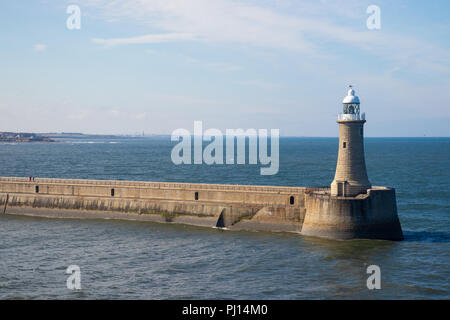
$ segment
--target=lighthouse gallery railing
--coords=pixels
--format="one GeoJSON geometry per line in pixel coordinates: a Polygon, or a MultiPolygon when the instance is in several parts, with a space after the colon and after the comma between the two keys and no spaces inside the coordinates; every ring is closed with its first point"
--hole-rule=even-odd
{"type": "Polygon", "coordinates": [[[347,114],[339,113],[338,116],[338,120],[365,120],[365,113],[359,114],[347,114]]]}

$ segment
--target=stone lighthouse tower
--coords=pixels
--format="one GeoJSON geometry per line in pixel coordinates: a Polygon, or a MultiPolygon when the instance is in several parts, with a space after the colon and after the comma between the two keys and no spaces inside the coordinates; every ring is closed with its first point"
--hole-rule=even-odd
{"type": "Polygon", "coordinates": [[[365,192],[372,187],[367,175],[366,169],[364,151],[364,132],[363,128],[365,121],[365,114],[360,112],[360,99],[355,95],[355,91],[350,85],[347,95],[343,101],[343,113],[338,114],[339,134],[339,148],[337,165],[334,179],[331,185],[331,195],[338,196],[352,197],[365,192]]]}
{"type": "Polygon", "coordinates": [[[339,148],[337,165],[334,179],[330,189],[305,192],[305,214],[301,232],[303,235],[329,238],[334,239],[370,239],[403,240],[403,235],[397,212],[395,189],[390,187],[372,186],[368,179],[365,163],[364,148],[364,134],[363,127],[365,122],[365,114],[360,112],[360,102],[351,85],[346,96],[343,101],[343,113],[338,115],[339,133],[339,148]]]}

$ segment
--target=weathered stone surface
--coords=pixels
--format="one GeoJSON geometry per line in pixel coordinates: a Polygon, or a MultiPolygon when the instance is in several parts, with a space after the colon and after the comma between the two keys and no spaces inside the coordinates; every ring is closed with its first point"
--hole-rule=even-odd
{"type": "Polygon", "coordinates": [[[340,239],[368,238],[400,240],[402,237],[400,225],[398,221],[394,190],[387,188],[371,188],[367,194],[354,197],[331,197],[329,188],[322,189],[256,186],[191,184],[118,181],[43,179],[31,182],[24,178],[0,178],[0,205],[10,214],[20,214],[62,218],[99,218],[152,221],[166,223],[179,223],[200,226],[224,228],[232,230],[252,230],[298,232],[308,235],[340,239]],[[114,197],[110,194],[114,188],[114,197]],[[194,199],[198,191],[198,200],[194,199]]]}
{"type": "Polygon", "coordinates": [[[331,194],[336,196],[340,194],[348,196],[354,196],[361,193],[365,193],[371,186],[367,175],[365,162],[363,128],[365,120],[344,120],[339,122],[339,144],[338,159],[336,168],[335,177],[331,185],[331,194]],[[338,184],[341,183],[344,190],[338,190],[338,184]]]}
{"type": "Polygon", "coordinates": [[[95,216],[130,219],[130,214],[136,216],[151,216],[151,221],[170,223],[178,223],[232,229],[265,230],[300,231],[299,224],[304,214],[304,188],[253,186],[193,184],[124,181],[41,179],[31,182],[23,178],[0,178],[0,204],[4,205],[8,194],[7,213],[42,214],[60,217],[66,212],[71,217],[77,216],[75,209],[80,211],[77,217],[82,218],[87,216],[84,212],[96,212],[95,216]],[[265,205],[273,211],[273,215],[268,219],[261,218],[261,214],[256,217],[255,223],[240,223],[251,221],[265,205]],[[292,196],[295,204],[290,204],[292,196]],[[295,229],[289,225],[296,223],[295,229]]]}
{"type": "Polygon", "coordinates": [[[395,240],[402,240],[403,236],[397,213],[395,190],[391,188],[375,187],[368,190],[367,194],[356,196],[358,197],[337,197],[329,195],[319,194],[310,194],[306,195],[306,214],[301,232],[303,235],[314,236],[336,239],[353,239],[357,238],[395,240]]]}

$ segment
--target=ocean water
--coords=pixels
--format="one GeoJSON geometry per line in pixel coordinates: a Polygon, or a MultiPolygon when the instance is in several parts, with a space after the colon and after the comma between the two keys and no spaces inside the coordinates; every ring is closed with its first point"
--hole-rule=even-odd
{"type": "MultiPolygon", "coordinates": [[[[398,242],[371,240],[333,241],[286,233],[228,231],[171,224],[106,220],[63,220],[7,215],[0,215],[0,299],[450,299],[450,138],[366,138],[366,160],[369,177],[373,185],[396,187],[399,215],[406,241],[398,242]],[[378,265],[381,270],[381,290],[368,290],[366,285],[368,265],[378,265]],[[66,268],[70,265],[78,265],[81,270],[81,290],[68,290],[66,268]]],[[[0,144],[0,176],[26,176],[68,178],[110,179],[294,186],[326,186],[332,182],[337,158],[337,138],[281,138],[280,143],[280,169],[276,176],[261,176],[259,165],[186,165],[176,166],[171,162],[170,153],[173,146],[168,136],[142,139],[76,141],[45,144],[0,144]]]]}

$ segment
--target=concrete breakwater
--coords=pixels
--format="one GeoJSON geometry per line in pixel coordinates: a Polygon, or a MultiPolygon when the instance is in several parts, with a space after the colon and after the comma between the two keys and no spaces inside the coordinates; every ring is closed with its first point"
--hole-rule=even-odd
{"type": "Polygon", "coordinates": [[[40,178],[29,182],[27,178],[9,178],[0,178],[0,204],[6,208],[6,213],[43,214],[64,217],[64,213],[70,211],[73,217],[73,210],[78,210],[80,217],[88,217],[92,213],[110,212],[115,218],[140,219],[144,216],[153,221],[164,222],[183,223],[195,225],[236,229],[287,231],[300,232],[305,213],[304,196],[307,188],[273,187],[257,186],[200,184],[126,181],[87,180],[40,178]]]}
{"type": "Polygon", "coordinates": [[[105,218],[143,220],[170,223],[180,223],[201,226],[224,228],[235,230],[255,230],[296,232],[308,235],[340,239],[369,238],[400,240],[403,235],[391,231],[399,226],[395,203],[395,191],[389,188],[373,187],[365,194],[361,194],[356,197],[332,197],[328,188],[284,187],[153,182],[93,180],[39,178],[31,182],[28,178],[2,177],[0,181],[0,203],[5,213],[67,218],[105,218]],[[384,232],[389,229],[389,233],[384,232]]]}

